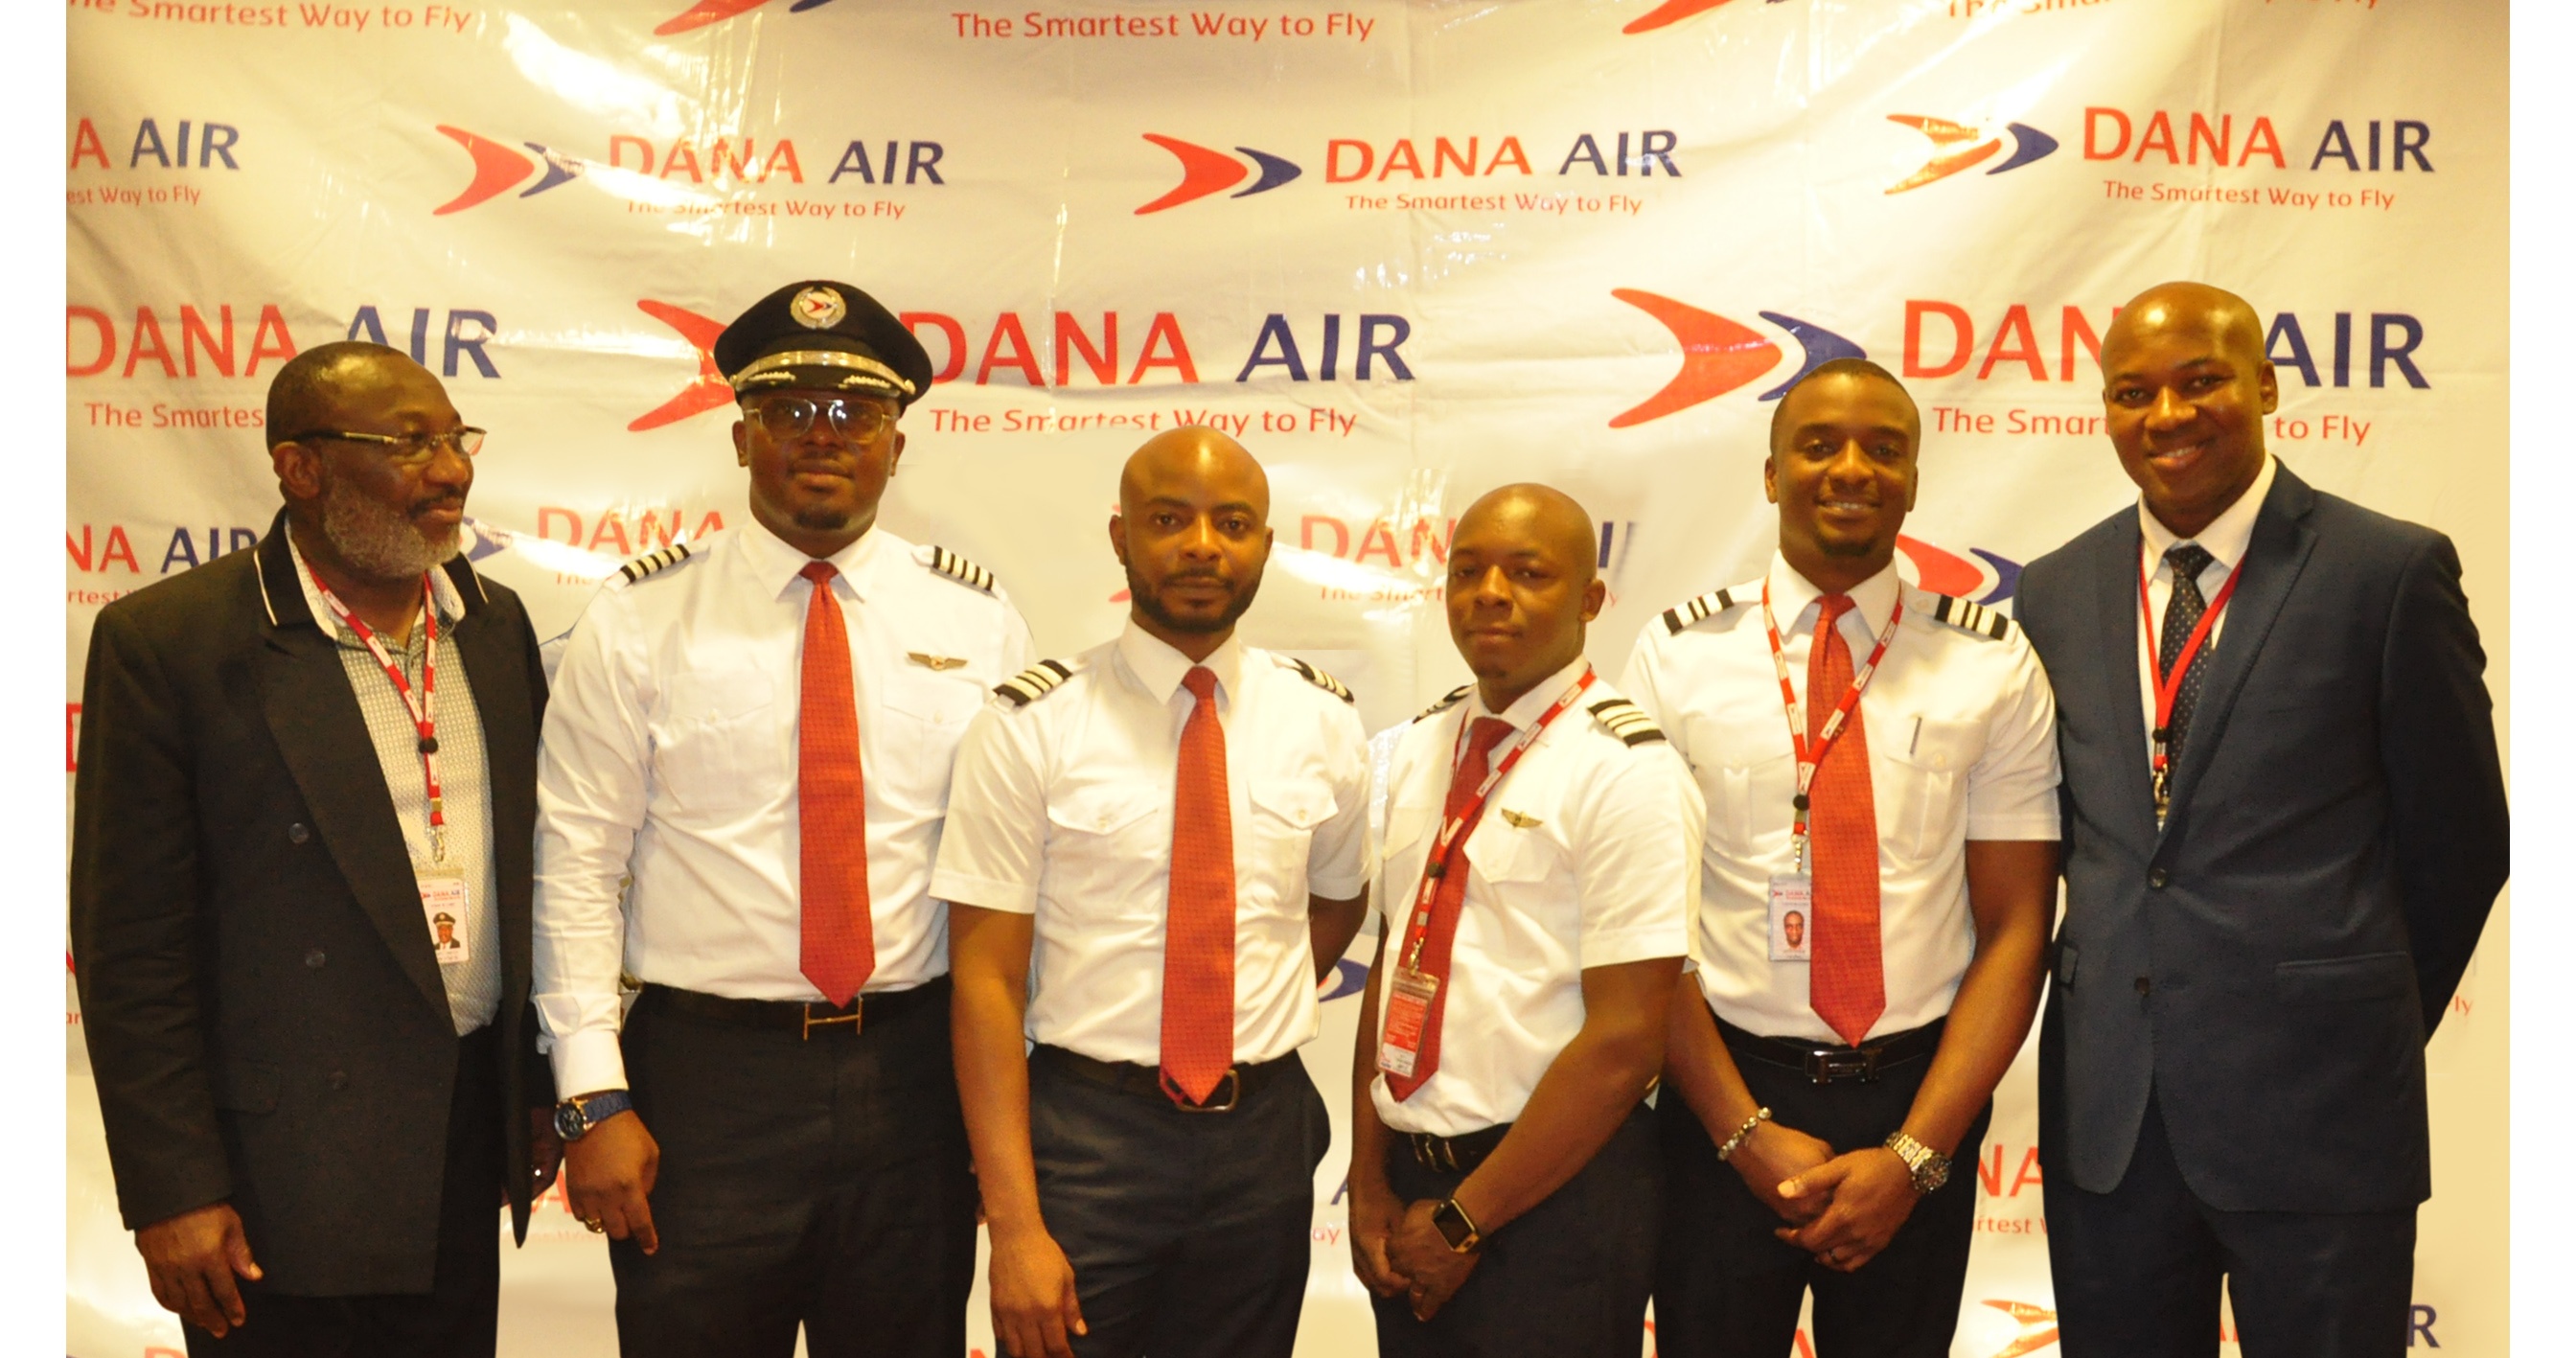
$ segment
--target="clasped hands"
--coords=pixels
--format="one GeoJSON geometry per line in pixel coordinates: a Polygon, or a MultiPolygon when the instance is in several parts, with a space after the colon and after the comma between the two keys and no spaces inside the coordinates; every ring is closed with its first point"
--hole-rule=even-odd
{"type": "Polygon", "coordinates": [[[1374,1294],[1384,1297],[1406,1296],[1415,1319],[1427,1322],[1443,1308],[1473,1272],[1482,1254],[1455,1252],[1431,1220],[1438,1203],[1427,1199],[1405,1205],[1384,1187],[1362,1189],[1355,1185],[1350,1200],[1349,1227],[1355,1274],[1374,1294]]]}
{"type": "Polygon", "coordinates": [[[1755,1196],[1789,1224],[1773,1232],[1779,1239],[1811,1254],[1824,1266],[1848,1273],[1858,1270],[1884,1249],[1912,1211],[1919,1198],[1904,1160],[1882,1146],[1871,1146],[1837,1156],[1826,1142],[1772,1120],[1761,1123],[1726,1163],[1738,1173],[1755,1196]]]}

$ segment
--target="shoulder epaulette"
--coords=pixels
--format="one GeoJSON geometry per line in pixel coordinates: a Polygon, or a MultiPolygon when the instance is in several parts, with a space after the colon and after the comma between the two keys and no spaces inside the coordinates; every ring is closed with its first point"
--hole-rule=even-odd
{"type": "Polygon", "coordinates": [[[1454,706],[1464,700],[1473,690],[1473,684],[1458,686],[1419,714],[1416,720],[1427,718],[1454,706]]]}
{"type": "Polygon", "coordinates": [[[1663,741],[1667,739],[1649,716],[1627,698],[1613,697],[1593,704],[1587,709],[1611,734],[1630,746],[1663,741]]]}
{"type": "Polygon", "coordinates": [[[994,694],[1011,702],[1014,707],[1023,707],[1057,688],[1073,675],[1074,669],[1063,662],[1051,659],[1043,661],[995,687],[994,694]]]}
{"type": "Polygon", "coordinates": [[[2013,618],[1996,610],[1956,596],[1933,595],[1932,618],[1949,625],[1996,640],[2008,640],[2018,628],[2013,618]]]}
{"type": "Polygon", "coordinates": [[[996,591],[996,579],[990,571],[945,548],[934,546],[925,546],[919,549],[918,559],[931,570],[988,594],[996,591]]]}
{"type": "Polygon", "coordinates": [[[1348,703],[1356,703],[1355,695],[1342,681],[1304,660],[1291,656],[1274,653],[1273,658],[1281,667],[1291,670],[1317,687],[1348,703]]]}
{"type": "Polygon", "coordinates": [[[1758,582],[1751,584],[1710,591],[1663,612],[1661,618],[1671,634],[1677,635],[1701,620],[1732,608],[1739,602],[1739,596],[1745,599],[1758,597],[1758,582]]]}
{"type": "Polygon", "coordinates": [[[630,586],[651,575],[687,560],[692,556],[692,546],[686,542],[676,542],[656,551],[623,564],[618,572],[630,586]]]}

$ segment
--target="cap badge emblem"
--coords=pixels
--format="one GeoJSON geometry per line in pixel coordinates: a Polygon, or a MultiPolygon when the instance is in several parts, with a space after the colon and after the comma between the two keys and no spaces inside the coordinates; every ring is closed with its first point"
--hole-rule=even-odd
{"type": "Polygon", "coordinates": [[[828,330],[838,325],[847,315],[847,303],[837,291],[829,287],[815,286],[801,290],[790,300],[789,312],[798,324],[814,330],[828,330]]]}

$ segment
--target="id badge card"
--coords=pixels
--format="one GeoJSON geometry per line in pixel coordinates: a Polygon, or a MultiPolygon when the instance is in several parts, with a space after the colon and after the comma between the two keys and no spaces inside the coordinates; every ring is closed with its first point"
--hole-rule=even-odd
{"type": "Polygon", "coordinates": [[[1378,1071],[1401,1078],[1410,1078],[1415,1070],[1431,1002],[1438,990],[1439,978],[1416,969],[1400,967],[1394,972],[1388,992],[1377,1059],[1378,1071]]]}
{"type": "Polygon", "coordinates": [[[464,877],[452,871],[416,867],[415,874],[425,920],[437,960],[441,966],[459,965],[470,961],[469,890],[464,877]]]}
{"type": "Polygon", "coordinates": [[[1777,874],[1770,877],[1768,894],[1769,960],[1776,962],[1807,962],[1811,960],[1813,919],[1812,906],[1812,878],[1805,874],[1777,874]]]}

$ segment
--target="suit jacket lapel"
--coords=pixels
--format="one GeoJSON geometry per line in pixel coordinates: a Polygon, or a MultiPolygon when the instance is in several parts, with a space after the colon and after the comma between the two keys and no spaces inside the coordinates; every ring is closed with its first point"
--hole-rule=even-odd
{"type": "Polygon", "coordinates": [[[2155,834],[2153,783],[2141,693],[2140,614],[2136,591],[2137,567],[2141,533],[2133,514],[2124,516],[2115,532],[2109,533],[2108,558],[2092,572],[2098,589],[2093,615],[2098,634],[2095,651],[2105,662],[2093,669],[2102,688],[2100,710],[2112,714],[2112,745],[2119,767],[2128,772],[2115,780],[2118,820],[2150,838],[2155,834]]]}
{"type": "MultiPolygon", "coordinates": [[[[461,555],[446,568],[464,603],[464,613],[451,635],[469,682],[482,727],[493,827],[532,825],[534,817],[534,779],[526,772],[533,769],[536,736],[526,695],[531,691],[524,650],[506,628],[495,625],[493,610],[478,578],[461,555]]],[[[505,979],[526,976],[531,945],[530,897],[533,846],[528,836],[496,831],[492,841],[505,979]]]]}
{"type": "Polygon", "coordinates": [[[258,572],[269,617],[259,671],[264,707],[271,733],[323,841],[349,887],[425,1000],[446,1017],[450,1009],[422,915],[411,862],[372,741],[333,637],[319,628],[297,583],[282,513],[256,551],[258,572]]]}
{"type": "Polygon", "coordinates": [[[2282,610],[2313,547],[2315,537],[2306,520],[2316,498],[2312,489],[2283,465],[2257,518],[2236,590],[2223,617],[2216,648],[2209,654],[2209,669],[2173,779],[2172,800],[2176,813],[2167,825],[2178,819],[2212,760],[2259,651],[2282,610]]]}

